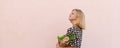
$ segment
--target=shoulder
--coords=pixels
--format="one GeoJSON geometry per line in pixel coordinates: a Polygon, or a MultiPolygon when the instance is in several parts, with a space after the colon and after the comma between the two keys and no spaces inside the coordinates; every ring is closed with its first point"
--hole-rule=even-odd
{"type": "Polygon", "coordinates": [[[82,29],[78,27],[73,26],[67,29],[68,30],[82,30],[82,29]]]}
{"type": "Polygon", "coordinates": [[[72,26],[73,27],[68,28],[67,31],[70,32],[74,31],[75,32],[82,32],[82,29],[81,28],[72,26]]]}
{"type": "Polygon", "coordinates": [[[66,30],[73,30],[73,27],[70,27],[66,30]]]}
{"type": "Polygon", "coordinates": [[[82,29],[78,27],[74,27],[72,28],[76,31],[82,31],[82,29]]]}
{"type": "Polygon", "coordinates": [[[73,31],[73,27],[69,27],[67,30],[68,34],[69,33],[73,31]]]}

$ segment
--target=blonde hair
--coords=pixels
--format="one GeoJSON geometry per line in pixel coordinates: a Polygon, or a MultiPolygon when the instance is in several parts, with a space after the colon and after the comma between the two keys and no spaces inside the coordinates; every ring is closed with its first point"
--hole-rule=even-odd
{"type": "Polygon", "coordinates": [[[74,9],[71,11],[76,11],[77,13],[77,18],[76,22],[78,27],[82,29],[85,29],[85,17],[83,12],[81,11],[83,10],[78,9],[74,9]]]}

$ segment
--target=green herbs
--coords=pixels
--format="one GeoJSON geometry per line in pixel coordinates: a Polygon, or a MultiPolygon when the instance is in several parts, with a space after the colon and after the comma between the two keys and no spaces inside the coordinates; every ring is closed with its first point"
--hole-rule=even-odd
{"type": "MultiPolygon", "coordinates": [[[[74,32],[70,32],[69,37],[69,41],[75,40],[74,39],[74,32]]],[[[60,40],[63,40],[64,39],[66,35],[61,35],[63,36],[58,36],[59,41],[60,40]]]]}
{"type": "Polygon", "coordinates": [[[74,32],[71,32],[69,37],[69,41],[75,40],[74,39],[74,32]]]}
{"type": "Polygon", "coordinates": [[[70,45],[67,45],[67,43],[74,40],[74,32],[69,32],[71,33],[67,36],[68,35],[57,36],[59,45],[63,47],[68,46],[70,45]]]}
{"type": "Polygon", "coordinates": [[[59,41],[60,40],[63,40],[65,37],[65,35],[61,35],[63,36],[58,36],[59,41]]]}

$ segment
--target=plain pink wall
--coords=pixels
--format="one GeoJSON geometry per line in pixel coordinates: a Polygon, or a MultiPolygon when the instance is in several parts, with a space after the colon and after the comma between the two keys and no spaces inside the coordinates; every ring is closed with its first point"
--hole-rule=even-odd
{"type": "MultiPolygon", "coordinates": [[[[55,48],[56,42],[57,44],[57,38],[55,38],[59,35],[64,34],[66,33],[66,29],[70,27],[71,25],[68,19],[70,11],[74,8],[78,8],[82,10],[85,14],[86,20],[86,29],[83,34],[83,37],[82,48],[112,48],[112,32],[116,29],[111,28],[118,22],[117,18],[119,17],[113,17],[113,15],[118,14],[114,12],[118,11],[117,10],[117,5],[113,3],[116,3],[116,1],[110,0],[0,0],[0,48],[55,48]],[[116,22],[113,25],[113,20],[115,21],[117,20],[117,22],[116,22]],[[115,8],[112,6],[116,5],[116,7],[115,8]],[[112,18],[116,18],[114,19],[112,18]]],[[[115,26],[119,26],[118,24],[115,26]]]]}
{"type": "Polygon", "coordinates": [[[113,10],[113,17],[112,18],[114,19],[111,20],[113,25],[112,24],[113,28],[112,31],[113,29],[112,34],[112,48],[120,48],[120,0],[114,0],[116,1],[112,1],[114,2],[113,6],[114,6],[112,10],[113,10]]]}

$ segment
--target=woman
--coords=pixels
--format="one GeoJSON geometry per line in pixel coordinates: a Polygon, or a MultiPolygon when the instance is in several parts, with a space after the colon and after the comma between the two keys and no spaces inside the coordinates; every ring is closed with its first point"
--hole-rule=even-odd
{"type": "Polygon", "coordinates": [[[74,40],[69,42],[67,42],[67,45],[71,46],[69,47],[63,47],[59,46],[59,44],[56,45],[56,48],[81,48],[82,36],[82,30],[85,29],[85,23],[84,19],[85,21],[84,13],[79,9],[73,9],[69,17],[69,19],[73,26],[69,28],[68,29],[66,35],[66,36],[63,40],[69,39],[70,33],[73,32],[74,32],[74,40]]]}

